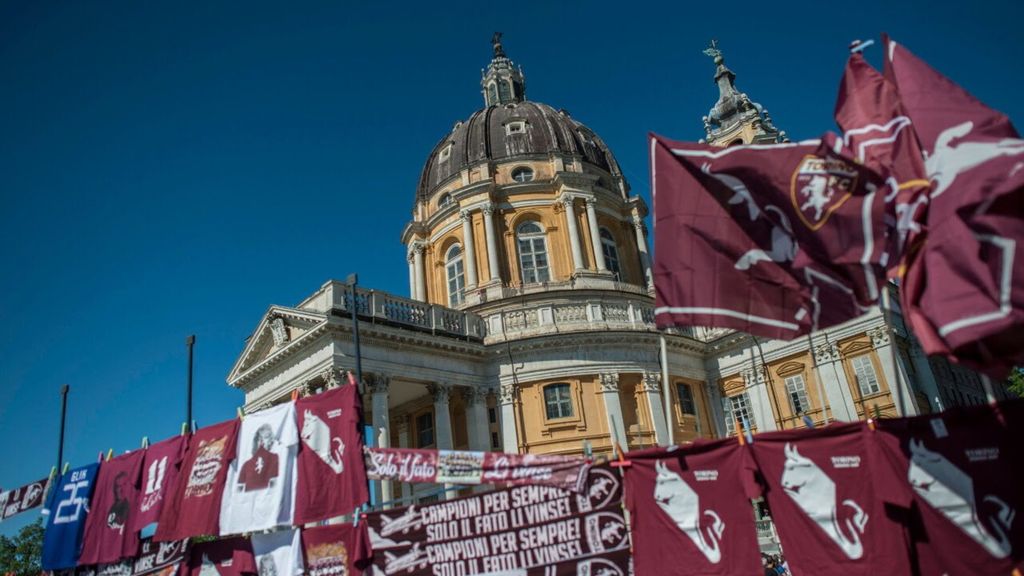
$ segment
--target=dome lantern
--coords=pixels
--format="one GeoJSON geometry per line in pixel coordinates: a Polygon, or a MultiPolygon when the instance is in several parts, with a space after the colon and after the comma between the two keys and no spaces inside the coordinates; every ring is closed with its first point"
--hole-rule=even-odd
{"type": "Polygon", "coordinates": [[[525,80],[521,68],[515,67],[512,61],[506,56],[501,41],[502,32],[495,32],[491,41],[493,49],[493,57],[486,70],[482,73],[481,88],[487,107],[521,102],[525,100],[525,80]]]}

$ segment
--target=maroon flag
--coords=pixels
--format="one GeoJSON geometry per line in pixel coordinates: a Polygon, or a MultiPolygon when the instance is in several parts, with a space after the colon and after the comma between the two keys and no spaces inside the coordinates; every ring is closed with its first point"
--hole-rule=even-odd
{"type": "Polygon", "coordinates": [[[848,158],[840,142],[830,133],[824,139],[792,144],[755,145],[721,148],[650,137],[656,236],[655,282],[656,288],[656,320],[659,326],[722,326],[774,338],[788,339],[857,317],[877,301],[884,274],[886,231],[883,222],[888,183],[880,176],[848,158]]]}
{"type": "Polygon", "coordinates": [[[116,457],[104,463],[99,470],[94,495],[86,522],[79,564],[88,565],[113,563],[137,554],[139,543],[138,533],[132,530],[132,517],[137,505],[139,481],[144,452],[139,450],[116,457]]]}
{"type": "Polygon", "coordinates": [[[926,176],[923,157],[911,120],[905,113],[895,85],[867,63],[860,53],[850,55],[840,86],[835,112],[836,122],[843,131],[844,143],[858,161],[880,173],[888,173],[893,179],[889,190],[896,190],[886,196],[887,214],[892,220],[886,224],[896,229],[891,235],[885,262],[890,268],[890,277],[900,277],[903,273],[902,259],[908,244],[919,241],[927,209],[930,184],[926,176]]]}
{"type": "Polygon", "coordinates": [[[296,411],[301,437],[301,448],[297,460],[298,472],[294,524],[299,525],[348,514],[368,500],[368,490],[362,450],[363,442],[358,429],[361,409],[357,385],[348,385],[296,400],[296,411]]]}
{"type": "Polygon", "coordinates": [[[39,506],[42,504],[49,480],[48,477],[40,480],[12,490],[0,492],[0,521],[7,519],[19,513],[39,506]]]}
{"type": "Polygon", "coordinates": [[[1015,365],[1024,364],[1024,263],[1016,246],[1024,234],[1024,143],[1006,116],[989,108],[900,46],[886,38],[886,76],[895,80],[905,109],[913,124],[926,155],[925,167],[933,185],[927,219],[928,237],[919,251],[910,254],[902,297],[904,312],[927,353],[938,353],[997,377],[1002,377],[1015,365]]]}

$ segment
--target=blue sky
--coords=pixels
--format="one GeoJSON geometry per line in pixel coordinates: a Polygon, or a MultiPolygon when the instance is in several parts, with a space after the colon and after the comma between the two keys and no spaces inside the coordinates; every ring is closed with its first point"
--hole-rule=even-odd
{"type": "MultiPolygon", "coordinates": [[[[408,275],[399,235],[410,214],[419,172],[430,149],[453,125],[481,107],[479,72],[489,62],[491,32],[504,31],[506,51],[526,72],[529,98],[564,108],[599,133],[617,156],[635,192],[648,196],[644,139],[650,129],[681,140],[702,137],[700,118],[717,98],[711,61],[700,52],[716,36],[741,89],[769,109],[776,124],[795,138],[812,137],[834,126],[831,115],[849,41],[886,31],[986,102],[1020,122],[1024,114],[1019,23],[1024,11],[1018,3],[886,2],[779,4],[775,3],[431,2],[427,3],[95,2],[40,3],[30,1],[0,2],[0,434],[0,486],[12,488],[46,474],[55,460],[60,384],[71,384],[65,459],[81,465],[109,448],[121,451],[177,433],[184,416],[185,336],[197,333],[195,417],[202,426],[232,417],[243,396],[225,385],[225,376],[262,314],[270,304],[294,305],[328,279],[359,272],[362,285],[406,295],[408,275]]],[[[10,534],[35,515],[0,524],[0,533],[10,534]]],[[[868,59],[881,60],[876,46],[868,59]]]]}

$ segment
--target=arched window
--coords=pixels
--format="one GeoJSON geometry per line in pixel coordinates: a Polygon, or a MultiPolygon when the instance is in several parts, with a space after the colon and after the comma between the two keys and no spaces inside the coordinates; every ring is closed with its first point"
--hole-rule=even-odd
{"type": "Polygon", "coordinates": [[[452,203],[452,199],[451,194],[446,193],[439,198],[438,205],[440,209],[446,207],[452,203]]]}
{"type": "Polygon", "coordinates": [[[506,81],[499,81],[499,87],[498,85],[499,95],[499,101],[503,103],[510,102],[512,101],[511,86],[510,82],[506,81]]]}
{"type": "Polygon", "coordinates": [[[499,104],[498,97],[497,87],[495,83],[491,83],[488,87],[488,105],[495,105],[499,104]]]}
{"type": "Polygon", "coordinates": [[[547,255],[545,233],[541,226],[535,221],[528,221],[519,225],[517,229],[517,239],[522,277],[522,283],[527,284],[545,282],[550,280],[547,255]]]}
{"type": "Polygon", "coordinates": [[[517,182],[522,183],[528,182],[533,180],[534,174],[533,170],[527,167],[517,167],[512,171],[511,176],[513,180],[517,182]]]}
{"type": "Polygon", "coordinates": [[[573,417],[573,409],[569,384],[563,383],[553,384],[544,387],[544,397],[547,419],[553,419],[573,417]]]}
{"type": "Polygon", "coordinates": [[[615,274],[616,278],[621,278],[621,272],[617,247],[614,238],[609,230],[605,228],[601,228],[599,234],[600,235],[601,247],[604,257],[607,269],[615,274]]]}
{"type": "Polygon", "coordinates": [[[449,306],[454,307],[460,304],[464,301],[465,280],[463,259],[461,247],[456,243],[448,251],[446,257],[446,270],[448,283],[449,301],[449,306]]]}

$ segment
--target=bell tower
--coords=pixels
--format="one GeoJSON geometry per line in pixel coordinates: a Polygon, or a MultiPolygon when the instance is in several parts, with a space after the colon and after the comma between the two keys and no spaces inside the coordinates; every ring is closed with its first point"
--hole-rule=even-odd
{"type": "Polygon", "coordinates": [[[525,81],[521,67],[516,67],[506,55],[501,42],[502,32],[495,32],[491,41],[493,49],[493,57],[486,70],[482,72],[481,86],[486,106],[494,106],[525,101],[525,81]]]}
{"type": "Polygon", "coordinates": [[[775,127],[767,110],[736,88],[735,83],[736,75],[724,64],[724,58],[716,40],[712,40],[708,48],[703,53],[712,58],[716,66],[714,80],[719,90],[719,99],[706,116],[702,118],[706,135],[703,141],[711,145],[728,146],[743,144],[762,144],[788,141],[786,134],[775,127]]]}

